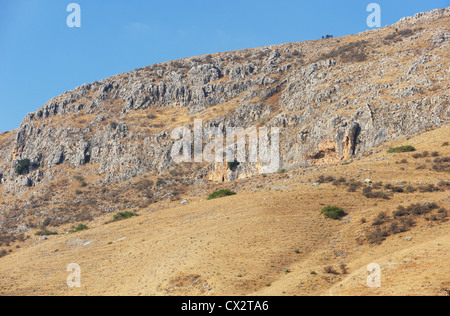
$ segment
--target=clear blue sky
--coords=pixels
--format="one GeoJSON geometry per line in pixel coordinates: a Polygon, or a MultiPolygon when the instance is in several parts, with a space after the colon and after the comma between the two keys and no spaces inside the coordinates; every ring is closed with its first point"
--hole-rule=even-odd
{"type": "Polygon", "coordinates": [[[353,34],[369,29],[365,22],[369,14],[366,10],[368,3],[378,2],[382,9],[382,26],[395,23],[402,17],[437,8],[450,6],[450,0],[367,0],[329,0],[319,1],[283,0],[274,1],[264,0],[167,0],[163,1],[137,0],[0,0],[0,132],[17,128],[24,116],[42,106],[50,99],[85,83],[93,82],[117,74],[164,61],[205,54],[315,39],[327,34],[338,36],[353,34]],[[81,6],[81,28],[68,28],[65,22],[69,14],[66,8],[73,1],[81,6]]]}

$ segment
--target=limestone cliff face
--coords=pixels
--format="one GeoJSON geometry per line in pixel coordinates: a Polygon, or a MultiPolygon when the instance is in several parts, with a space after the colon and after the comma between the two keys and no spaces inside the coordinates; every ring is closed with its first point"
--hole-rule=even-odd
{"type": "MultiPolygon", "coordinates": [[[[337,163],[362,153],[385,141],[416,134],[449,122],[450,78],[449,40],[450,8],[428,12],[403,19],[395,25],[342,38],[290,44],[185,59],[151,66],[82,86],[51,100],[36,112],[27,115],[18,130],[0,136],[0,180],[9,192],[23,192],[29,187],[51,182],[65,174],[58,166],[64,166],[73,172],[85,165],[93,166],[96,173],[102,176],[105,183],[121,182],[146,173],[160,173],[168,169],[173,163],[170,155],[173,143],[170,134],[175,127],[184,126],[193,129],[193,118],[202,118],[206,127],[217,127],[225,133],[227,125],[247,128],[253,126],[279,127],[281,131],[280,141],[281,169],[292,169],[317,164],[337,163]],[[26,158],[31,162],[20,176],[15,167],[26,158]]],[[[196,180],[230,181],[259,173],[259,164],[241,164],[234,170],[229,170],[226,164],[211,164],[201,171],[195,171],[190,176],[196,180]]]]}

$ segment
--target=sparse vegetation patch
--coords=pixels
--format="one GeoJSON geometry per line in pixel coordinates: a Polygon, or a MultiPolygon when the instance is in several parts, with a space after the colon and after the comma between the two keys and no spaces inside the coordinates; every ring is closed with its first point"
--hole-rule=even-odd
{"type": "Polygon", "coordinates": [[[332,219],[338,220],[346,216],[347,214],[343,209],[336,206],[327,206],[321,210],[321,213],[325,216],[332,219]]]}
{"type": "Polygon", "coordinates": [[[79,225],[74,228],[74,229],[69,231],[70,233],[74,233],[85,230],[89,229],[88,226],[87,226],[83,224],[79,224],[79,225]]]}
{"type": "Polygon", "coordinates": [[[22,159],[24,160],[19,160],[15,169],[17,174],[20,175],[22,175],[28,172],[31,162],[29,159],[22,159]]]}
{"type": "Polygon", "coordinates": [[[408,152],[412,152],[416,151],[416,148],[414,146],[408,145],[404,145],[406,146],[401,146],[393,148],[390,148],[388,151],[388,153],[399,153],[408,152]]]}
{"type": "Polygon", "coordinates": [[[218,198],[222,198],[228,196],[236,195],[237,193],[233,191],[226,189],[222,190],[216,191],[208,196],[208,200],[216,199],[218,198]]]}
{"type": "Polygon", "coordinates": [[[131,218],[139,215],[133,212],[127,211],[125,212],[121,212],[113,216],[113,221],[119,221],[131,218]]]}

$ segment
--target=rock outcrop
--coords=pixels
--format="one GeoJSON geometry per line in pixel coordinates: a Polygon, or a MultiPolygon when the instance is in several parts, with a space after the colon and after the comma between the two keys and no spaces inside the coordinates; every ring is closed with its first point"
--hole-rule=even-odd
{"type": "MultiPolygon", "coordinates": [[[[449,40],[450,8],[416,15],[385,28],[342,38],[290,44],[185,59],[151,66],[82,86],[51,100],[36,112],[28,114],[17,131],[2,136],[0,155],[0,182],[11,193],[26,191],[29,187],[52,182],[63,174],[54,172],[55,168],[63,166],[74,171],[88,164],[95,167],[96,173],[102,175],[105,183],[125,181],[150,172],[162,173],[173,164],[170,154],[173,143],[170,134],[175,127],[186,126],[192,130],[194,117],[203,119],[206,127],[216,127],[226,133],[226,126],[247,128],[253,126],[279,127],[281,131],[280,150],[280,169],[290,169],[325,163],[337,163],[362,153],[386,141],[417,134],[449,122],[450,111],[449,40]],[[23,159],[29,159],[31,163],[26,174],[17,174],[15,167],[23,159]]],[[[227,181],[256,174],[261,168],[260,164],[242,163],[234,170],[228,170],[226,164],[211,164],[202,171],[196,171],[189,176],[198,180],[227,181]]]]}

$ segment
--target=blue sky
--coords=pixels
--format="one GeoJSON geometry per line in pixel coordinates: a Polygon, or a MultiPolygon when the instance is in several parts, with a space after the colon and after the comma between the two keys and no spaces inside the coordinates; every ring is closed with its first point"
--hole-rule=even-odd
{"type": "Polygon", "coordinates": [[[295,0],[229,0],[225,1],[205,0],[168,0],[164,1],[138,0],[0,0],[0,132],[17,128],[25,115],[36,110],[52,98],[83,84],[160,62],[205,54],[315,39],[327,34],[338,36],[353,34],[369,29],[365,21],[369,13],[365,11],[369,3],[376,2],[382,6],[382,26],[395,23],[402,17],[437,8],[450,6],[450,0],[388,0],[384,1],[344,0],[307,1],[295,0]],[[69,13],[65,9],[73,1],[81,6],[81,28],[70,28],[65,24],[69,13]]]}

